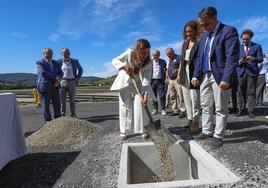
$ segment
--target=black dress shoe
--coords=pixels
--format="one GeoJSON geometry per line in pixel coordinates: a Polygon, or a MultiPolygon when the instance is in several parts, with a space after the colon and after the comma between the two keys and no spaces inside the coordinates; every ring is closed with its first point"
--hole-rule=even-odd
{"type": "Polygon", "coordinates": [[[171,116],[177,116],[179,114],[176,112],[172,112],[167,115],[171,116]]]}
{"type": "Polygon", "coordinates": [[[237,114],[235,115],[238,116],[243,116],[245,114],[244,111],[239,110],[237,114]]]}
{"type": "Polygon", "coordinates": [[[183,118],[186,117],[186,113],[184,112],[180,112],[179,114],[179,118],[183,118]]]}
{"type": "Polygon", "coordinates": [[[232,108],[229,110],[229,114],[230,113],[234,114],[238,112],[238,109],[236,108],[232,108]]]}
{"type": "Polygon", "coordinates": [[[213,137],[213,139],[211,143],[211,147],[212,149],[216,149],[222,146],[223,144],[223,140],[220,138],[213,137]]]}
{"type": "Polygon", "coordinates": [[[249,113],[248,117],[249,115],[249,118],[255,118],[255,115],[253,113],[249,113]]]}
{"type": "Polygon", "coordinates": [[[201,133],[195,136],[193,136],[193,139],[197,140],[200,139],[204,139],[212,137],[212,135],[207,135],[203,133],[201,133]]]}

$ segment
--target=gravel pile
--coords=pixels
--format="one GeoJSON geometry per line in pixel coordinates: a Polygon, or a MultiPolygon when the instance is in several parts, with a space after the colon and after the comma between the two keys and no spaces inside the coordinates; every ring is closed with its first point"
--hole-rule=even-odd
{"type": "Polygon", "coordinates": [[[70,145],[78,143],[92,136],[92,135],[100,133],[102,129],[99,125],[94,124],[87,121],[81,120],[74,118],[66,117],[62,117],[53,120],[46,124],[41,128],[33,134],[31,136],[27,137],[26,142],[28,146],[42,146],[46,147],[49,146],[70,145]]]}

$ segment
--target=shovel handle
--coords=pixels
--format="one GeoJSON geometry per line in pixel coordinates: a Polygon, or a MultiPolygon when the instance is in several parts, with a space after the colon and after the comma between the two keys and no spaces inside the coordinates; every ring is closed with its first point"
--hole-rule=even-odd
{"type": "MultiPolygon", "coordinates": [[[[138,86],[136,81],[134,77],[133,76],[132,81],[137,92],[141,99],[143,99],[143,96],[139,87],[138,86]]],[[[153,119],[147,106],[146,104],[145,106],[143,106],[149,119],[150,123],[153,123],[153,119]]]]}

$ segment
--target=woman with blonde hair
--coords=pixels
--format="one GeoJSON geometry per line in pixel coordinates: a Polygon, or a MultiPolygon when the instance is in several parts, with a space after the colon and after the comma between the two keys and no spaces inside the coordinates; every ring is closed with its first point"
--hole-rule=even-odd
{"type": "Polygon", "coordinates": [[[181,84],[182,88],[185,105],[187,113],[188,122],[187,127],[189,127],[190,133],[196,133],[199,129],[199,125],[200,103],[200,92],[199,87],[194,87],[191,83],[194,71],[199,43],[198,45],[199,26],[198,21],[193,20],[186,23],[184,27],[183,34],[185,40],[182,46],[181,59],[180,67],[178,74],[178,83],[181,84]]]}
{"type": "Polygon", "coordinates": [[[148,93],[152,93],[152,90],[150,86],[150,82],[152,69],[152,64],[150,58],[150,44],[148,40],[144,39],[138,39],[133,49],[129,49],[122,54],[112,60],[112,65],[119,70],[119,72],[110,90],[119,90],[119,114],[120,134],[120,138],[123,140],[127,138],[127,133],[126,131],[131,129],[132,122],[134,119],[134,133],[142,133],[142,138],[146,139],[149,137],[148,133],[144,132],[143,127],[145,123],[143,109],[142,105],[146,105],[148,98],[148,93]],[[143,94],[143,98],[140,98],[136,91],[131,78],[135,79],[143,94]]]}

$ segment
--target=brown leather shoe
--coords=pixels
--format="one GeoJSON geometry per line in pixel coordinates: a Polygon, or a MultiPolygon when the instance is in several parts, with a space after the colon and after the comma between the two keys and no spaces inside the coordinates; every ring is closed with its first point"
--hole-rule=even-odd
{"type": "Polygon", "coordinates": [[[186,126],[184,128],[190,129],[191,124],[193,123],[192,120],[188,120],[188,122],[186,126]]]}
{"type": "Polygon", "coordinates": [[[120,135],[119,136],[121,140],[126,140],[127,138],[127,134],[125,133],[120,133],[120,135]]]}
{"type": "Polygon", "coordinates": [[[195,133],[199,131],[199,124],[197,123],[193,123],[190,125],[190,129],[189,132],[191,133],[195,133]]]}

